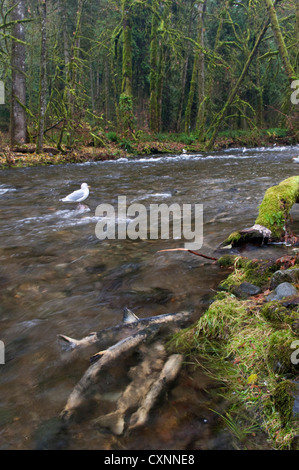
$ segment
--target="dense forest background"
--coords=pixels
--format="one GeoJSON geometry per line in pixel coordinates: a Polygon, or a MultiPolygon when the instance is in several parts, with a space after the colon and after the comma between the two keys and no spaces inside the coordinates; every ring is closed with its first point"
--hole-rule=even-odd
{"type": "Polygon", "coordinates": [[[292,85],[299,75],[299,0],[274,1],[270,0],[63,0],[0,0],[0,78],[5,84],[6,96],[5,105],[0,106],[0,128],[3,135],[9,131],[11,144],[34,142],[40,152],[45,142],[61,147],[71,148],[79,143],[103,146],[106,138],[117,141],[119,134],[124,138],[141,139],[145,134],[162,138],[164,134],[183,135],[186,143],[196,139],[212,146],[219,132],[249,131],[276,128],[278,133],[286,129],[295,135],[298,130],[298,105],[291,103],[292,85]]]}

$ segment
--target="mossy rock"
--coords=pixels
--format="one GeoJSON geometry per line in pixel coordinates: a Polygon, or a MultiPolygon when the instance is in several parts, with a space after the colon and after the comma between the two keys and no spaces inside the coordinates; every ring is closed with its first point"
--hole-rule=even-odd
{"type": "Polygon", "coordinates": [[[293,176],[284,180],[278,185],[270,187],[266,192],[263,200],[259,207],[259,214],[256,220],[255,224],[259,224],[271,230],[273,238],[280,238],[284,232],[284,227],[290,211],[293,205],[297,202],[299,194],[299,176],[293,176]]]}
{"type": "Polygon", "coordinates": [[[288,322],[290,315],[290,314],[289,310],[285,307],[278,301],[271,301],[266,304],[262,307],[261,312],[265,319],[271,322],[278,323],[288,322]]]}
{"type": "Polygon", "coordinates": [[[278,285],[284,282],[297,283],[299,280],[299,270],[297,266],[295,267],[284,270],[278,270],[273,274],[271,279],[270,288],[271,290],[275,289],[278,285]]]}
{"type": "Polygon", "coordinates": [[[295,399],[295,394],[298,390],[298,385],[290,380],[284,380],[278,384],[275,389],[273,395],[273,400],[275,408],[279,415],[283,426],[285,426],[292,420],[296,418],[293,411],[295,399]]]}
{"type": "Polygon", "coordinates": [[[284,373],[298,373],[298,366],[297,366],[291,362],[291,355],[293,351],[292,347],[292,343],[296,340],[296,336],[288,329],[284,329],[273,332],[270,336],[268,340],[268,346],[267,359],[270,366],[274,372],[284,373]]]}
{"type": "Polygon", "coordinates": [[[297,335],[299,334],[299,312],[295,309],[291,309],[286,306],[284,301],[272,301],[265,304],[261,309],[261,313],[266,320],[272,323],[277,327],[280,328],[282,324],[287,324],[291,326],[293,333],[297,335]]]}
{"type": "Polygon", "coordinates": [[[263,244],[271,240],[282,240],[285,234],[286,226],[292,206],[299,201],[299,176],[293,176],[284,180],[277,185],[268,188],[260,205],[257,219],[252,227],[231,233],[227,239],[220,245],[224,248],[239,246],[247,242],[263,244]]]}

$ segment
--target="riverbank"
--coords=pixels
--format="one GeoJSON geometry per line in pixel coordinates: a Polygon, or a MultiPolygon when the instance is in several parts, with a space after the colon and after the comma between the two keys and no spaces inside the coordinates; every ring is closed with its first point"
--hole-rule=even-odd
{"type": "MultiPolygon", "coordinates": [[[[17,147],[9,147],[7,136],[1,136],[0,149],[0,169],[63,164],[68,163],[80,163],[97,161],[114,160],[121,158],[133,158],[138,155],[164,154],[205,153],[205,142],[198,141],[196,136],[184,134],[161,134],[154,136],[139,132],[132,138],[126,138],[119,136],[114,132],[110,132],[85,145],[81,142],[76,143],[76,148],[69,150],[65,148],[61,151],[50,145],[44,146],[44,153],[38,155],[34,144],[28,144],[17,147]]],[[[270,129],[258,131],[233,131],[220,133],[212,151],[231,148],[242,148],[267,147],[275,145],[290,145],[298,143],[298,139],[292,135],[287,129],[270,129]]]]}
{"type": "Polygon", "coordinates": [[[248,440],[259,433],[263,434],[274,449],[283,450],[299,450],[299,383],[298,379],[299,359],[299,256],[296,254],[276,260],[253,260],[233,255],[225,255],[218,260],[218,265],[228,271],[228,276],[219,286],[218,291],[210,306],[196,324],[184,330],[174,337],[170,343],[170,348],[187,356],[187,361],[204,368],[210,376],[219,383],[219,393],[227,402],[227,411],[221,416],[242,448],[247,448],[248,440]]]}

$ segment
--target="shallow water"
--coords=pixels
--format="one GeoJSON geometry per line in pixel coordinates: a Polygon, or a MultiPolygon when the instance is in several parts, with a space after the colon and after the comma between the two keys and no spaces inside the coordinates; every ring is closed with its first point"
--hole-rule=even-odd
{"type": "MultiPolygon", "coordinates": [[[[99,218],[95,212],[99,204],[107,203],[117,207],[118,196],[126,196],[128,205],[138,202],[148,207],[154,203],[203,204],[203,245],[199,252],[215,257],[215,250],[231,231],[253,225],[261,201],[267,188],[298,172],[299,167],[291,161],[299,152],[299,146],[250,149],[234,149],[210,154],[153,156],[105,162],[0,171],[0,339],[5,343],[5,364],[0,366],[0,449],[66,448],[73,449],[209,449],[230,448],[232,444],[226,432],[216,432],[219,419],[208,409],[217,406],[211,390],[214,386],[200,370],[185,366],[174,386],[153,410],[149,423],[144,429],[117,438],[95,426],[89,414],[70,429],[67,435],[57,436],[57,419],[71,391],[89,365],[88,357],[77,358],[71,365],[64,362],[64,355],[57,342],[57,334],[63,334],[79,339],[91,332],[115,325],[121,321],[123,307],[128,306],[140,317],[176,312],[185,309],[192,311],[192,321],[197,319],[205,309],[224,273],[211,262],[185,252],[158,252],[167,249],[184,247],[184,240],[160,240],[98,240],[94,231],[99,218]],[[58,201],[85,181],[91,186],[90,196],[85,202],[89,210],[82,213],[75,212],[77,208],[58,201]]],[[[113,382],[107,374],[100,386],[96,397],[103,413],[112,410],[126,379],[120,365],[113,382]]],[[[281,256],[292,249],[284,246],[266,246],[258,250],[258,257],[281,256]]],[[[257,256],[256,250],[248,247],[241,253],[246,256],[257,256]]],[[[299,210],[293,209],[295,220],[299,210]]]]}

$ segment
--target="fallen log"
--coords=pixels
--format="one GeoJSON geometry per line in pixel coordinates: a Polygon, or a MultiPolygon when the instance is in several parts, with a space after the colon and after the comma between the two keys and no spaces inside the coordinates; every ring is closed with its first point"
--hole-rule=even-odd
{"type": "MultiPolygon", "coordinates": [[[[231,233],[227,239],[220,245],[224,248],[230,248],[235,246],[239,246],[247,242],[257,242],[261,244],[265,244],[269,242],[280,242],[285,240],[291,238],[288,233],[287,226],[291,209],[295,203],[299,203],[299,176],[293,176],[272,187],[268,188],[260,205],[258,216],[253,226],[231,233]]],[[[293,239],[297,242],[297,236],[293,239]]]]}
{"type": "MultiPolygon", "coordinates": [[[[11,148],[11,151],[15,153],[20,153],[24,154],[29,153],[36,153],[36,147],[35,145],[33,146],[21,146],[23,147],[16,146],[11,148]]],[[[44,146],[43,149],[43,153],[50,153],[54,155],[61,153],[61,151],[54,147],[50,147],[44,146]]]]}

